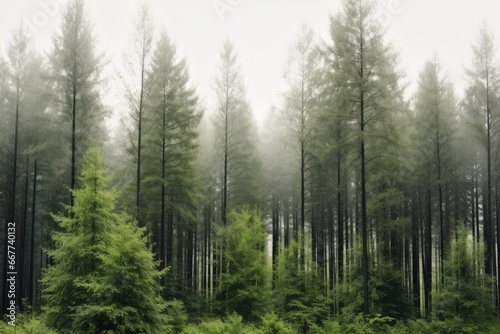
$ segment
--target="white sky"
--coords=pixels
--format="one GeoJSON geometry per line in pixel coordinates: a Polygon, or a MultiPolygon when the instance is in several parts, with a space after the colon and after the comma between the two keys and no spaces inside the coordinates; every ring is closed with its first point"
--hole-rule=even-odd
{"type": "MultiPolygon", "coordinates": [[[[323,40],[328,39],[329,16],[339,8],[341,0],[148,0],[159,28],[164,28],[177,45],[180,54],[188,59],[192,80],[207,108],[210,109],[213,83],[219,61],[219,51],[224,40],[229,37],[235,43],[247,85],[247,94],[258,120],[274,105],[279,103],[279,94],[289,46],[296,36],[302,22],[309,24],[323,40]],[[228,10],[223,13],[217,11],[215,5],[226,6],[228,10]]],[[[388,38],[400,53],[400,65],[406,72],[411,89],[415,88],[418,76],[425,62],[435,55],[439,57],[450,78],[455,82],[456,90],[460,94],[464,86],[464,68],[470,64],[471,44],[475,42],[483,20],[495,32],[496,42],[500,46],[500,0],[379,0],[379,16],[388,29],[388,38]]],[[[94,25],[99,44],[107,54],[113,68],[120,68],[115,60],[120,60],[129,40],[128,36],[139,4],[139,0],[87,0],[87,10],[94,25]]],[[[60,9],[67,0],[0,0],[0,46],[5,47],[11,31],[22,21],[33,27],[38,47],[47,52],[50,48],[50,35],[59,24],[60,9]]],[[[117,113],[123,112],[123,108],[115,102],[120,100],[116,78],[111,78],[109,102],[117,113]]]]}

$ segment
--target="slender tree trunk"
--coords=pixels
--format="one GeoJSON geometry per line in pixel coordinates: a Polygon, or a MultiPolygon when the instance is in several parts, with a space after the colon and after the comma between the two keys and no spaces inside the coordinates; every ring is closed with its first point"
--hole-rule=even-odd
{"type": "Polygon", "coordinates": [[[301,212],[300,221],[300,247],[301,267],[304,268],[305,266],[305,207],[305,147],[304,142],[305,141],[301,140],[301,168],[300,172],[301,182],[301,191],[300,214],[301,212]]]}
{"type": "Polygon", "coordinates": [[[186,255],[185,264],[182,266],[186,268],[186,285],[188,293],[192,293],[193,285],[194,279],[193,281],[193,276],[195,272],[194,269],[195,268],[194,263],[195,260],[194,255],[194,244],[195,234],[191,228],[188,228],[186,238],[187,238],[185,247],[186,249],[186,255]]]}
{"type": "MultiPolygon", "coordinates": [[[[439,199],[438,208],[439,212],[440,234],[440,274],[441,280],[440,278],[441,285],[444,285],[444,270],[445,248],[444,242],[445,238],[444,224],[443,199],[442,183],[441,172],[441,166],[440,139],[439,124],[436,130],[436,142],[437,158],[438,180],[438,189],[439,199]]],[[[439,121],[436,115],[436,123],[438,124],[439,121]]]]}
{"type": "MultiPolygon", "coordinates": [[[[75,84],[73,84],[72,104],[72,108],[71,139],[71,169],[70,192],[71,190],[70,197],[70,206],[73,207],[74,205],[74,197],[73,190],[75,189],[76,183],[76,137],[77,121],[76,117],[77,112],[76,103],[76,97],[77,93],[75,84]]],[[[71,212],[71,217],[73,216],[73,212],[71,212]]]]}
{"type": "Polygon", "coordinates": [[[492,124],[491,115],[489,91],[489,76],[487,73],[486,82],[486,95],[487,131],[487,199],[484,225],[484,229],[486,260],[486,274],[492,274],[493,244],[493,240],[492,209],[492,155],[491,150],[492,132],[491,128],[492,124]]]}
{"type": "Polygon", "coordinates": [[[412,288],[413,296],[413,306],[417,313],[416,317],[420,317],[420,278],[419,255],[420,252],[419,247],[419,221],[417,217],[416,198],[415,196],[412,201],[412,281],[413,285],[412,288]]]}
{"type": "Polygon", "coordinates": [[[209,206],[207,203],[204,208],[204,214],[203,237],[203,245],[201,261],[202,274],[201,285],[201,290],[205,296],[207,296],[208,284],[207,282],[208,274],[207,266],[209,253],[208,250],[208,239],[209,217],[209,206]]]}
{"type": "Polygon", "coordinates": [[[145,42],[145,33],[143,33],[143,47],[141,57],[141,73],[140,92],[138,109],[137,122],[137,159],[136,182],[136,219],[138,222],[139,226],[143,227],[145,223],[141,221],[141,186],[142,180],[141,178],[142,174],[141,170],[142,164],[142,152],[143,140],[142,136],[144,112],[145,79],[146,77],[146,60],[147,52],[145,42]]]}
{"type": "Polygon", "coordinates": [[[292,199],[292,222],[293,228],[292,226],[293,232],[293,238],[298,242],[299,242],[298,238],[299,232],[299,221],[297,209],[298,205],[297,204],[297,195],[295,191],[294,191],[292,199]]]}
{"type": "MultiPolygon", "coordinates": [[[[497,179],[496,184],[495,192],[496,198],[496,246],[497,252],[500,251],[500,200],[498,190],[499,192],[499,183],[497,179]]],[[[496,284],[497,282],[496,297],[497,309],[500,304],[500,276],[498,273],[499,270],[500,272],[500,255],[499,257],[497,253],[496,256],[496,264],[497,264],[496,268],[498,271],[496,277],[497,277],[496,284]]]]}
{"type": "Polygon", "coordinates": [[[277,195],[273,192],[272,199],[272,242],[273,240],[272,249],[272,257],[273,267],[275,263],[276,264],[279,248],[279,239],[280,231],[279,224],[280,226],[279,218],[280,220],[279,213],[279,200],[277,199],[277,195]]]}
{"type": "Polygon", "coordinates": [[[431,299],[432,291],[432,216],[431,201],[432,201],[430,185],[427,190],[427,221],[425,243],[425,257],[424,276],[425,278],[424,283],[425,297],[424,295],[425,303],[425,318],[429,320],[432,312],[432,297],[431,299]]]}
{"type": "MultiPolygon", "coordinates": [[[[2,281],[3,287],[3,314],[6,313],[8,305],[8,288],[6,283],[8,268],[8,223],[15,223],[16,222],[17,186],[17,174],[19,135],[19,85],[17,88],[17,93],[15,117],[14,136],[14,147],[11,174],[11,194],[10,203],[8,204],[7,219],[5,222],[4,233],[4,244],[3,275],[5,276],[2,281]]],[[[15,244],[16,254],[19,254],[20,246],[20,238],[16,245],[15,244]]],[[[16,233],[19,237],[18,225],[16,224],[16,233]]],[[[16,270],[23,269],[18,267],[17,265],[16,270]]],[[[19,307],[19,304],[16,297],[16,302],[19,307]]],[[[17,281],[20,278],[16,277],[17,281]]]]}
{"type": "MultiPolygon", "coordinates": [[[[342,185],[342,154],[339,148],[337,155],[337,220],[338,224],[337,229],[337,246],[338,280],[339,284],[342,283],[344,272],[344,223],[343,216],[342,197],[342,193],[341,189],[342,185]]],[[[340,140],[340,123],[337,132],[337,140],[340,140]]]]}
{"type": "MultiPolygon", "coordinates": [[[[317,262],[318,248],[317,250],[319,222],[316,214],[317,206],[314,202],[313,191],[313,186],[311,182],[311,202],[310,206],[311,222],[310,221],[311,229],[311,250],[312,262],[315,263],[317,262]]],[[[302,241],[303,245],[302,250],[303,248],[302,255],[302,266],[305,271],[305,236],[302,232],[302,241]]],[[[304,231],[305,233],[305,228],[304,231]]]]}
{"type": "Polygon", "coordinates": [[[480,231],[479,224],[479,185],[477,169],[476,167],[475,182],[475,202],[476,226],[476,239],[479,244],[480,240],[480,236],[479,229],[480,231]]]}
{"type": "MultiPolygon", "coordinates": [[[[166,225],[167,230],[166,241],[166,255],[165,260],[166,258],[165,264],[168,268],[172,263],[173,257],[173,215],[172,208],[169,208],[167,214],[167,227],[166,225]]],[[[171,193],[170,195],[170,201],[174,200],[173,199],[171,193]]]]}
{"type": "Polygon", "coordinates": [[[18,255],[18,276],[17,295],[19,299],[19,308],[22,312],[24,308],[22,304],[22,299],[28,296],[26,289],[27,289],[25,277],[26,271],[25,264],[26,266],[26,247],[28,238],[27,225],[28,200],[29,176],[29,163],[28,158],[26,162],[25,178],[24,191],[23,195],[24,199],[23,198],[22,218],[20,222],[20,238],[18,239],[20,242],[20,246],[17,247],[19,252],[15,255],[18,255]]]}
{"type": "Polygon", "coordinates": [[[223,169],[223,185],[221,217],[222,222],[225,227],[227,220],[227,213],[228,207],[227,203],[228,199],[228,189],[229,157],[229,113],[229,101],[230,95],[229,91],[230,87],[229,76],[229,72],[226,67],[226,92],[225,101],[224,124],[224,149],[223,156],[224,154],[223,169]]]}
{"type": "MultiPolygon", "coordinates": [[[[361,140],[360,147],[361,169],[361,214],[362,236],[362,256],[363,278],[363,312],[368,316],[370,308],[369,301],[369,291],[368,287],[369,281],[369,272],[368,268],[369,264],[368,257],[368,226],[366,200],[366,172],[365,149],[365,122],[364,89],[363,84],[361,84],[360,91],[360,120],[361,140]]],[[[364,74],[363,51],[363,30],[360,37],[360,55],[361,59],[360,66],[360,77],[363,81],[365,78],[364,74]]]]}
{"type": "Polygon", "coordinates": [[[29,283],[29,302],[33,309],[35,305],[35,283],[34,279],[35,275],[34,273],[36,252],[35,251],[35,231],[36,206],[37,184],[37,162],[36,158],[34,163],[33,184],[32,202],[31,219],[31,232],[30,249],[31,253],[30,258],[29,283]]]}
{"type": "Polygon", "coordinates": [[[284,223],[283,221],[284,227],[284,246],[288,248],[290,237],[290,233],[289,228],[290,230],[290,212],[289,207],[290,209],[290,203],[288,199],[286,199],[283,204],[283,209],[284,223]]]}
{"type": "MultiPolygon", "coordinates": [[[[162,173],[161,196],[161,202],[160,225],[160,236],[159,240],[160,244],[160,248],[159,252],[160,254],[159,259],[161,263],[160,269],[166,268],[165,247],[165,229],[166,221],[165,223],[166,216],[165,218],[166,212],[166,188],[165,183],[166,173],[165,162],[166,158],[165,153],[165,138],[163,138],[162,143],[162,173]]],[[[168,241],[171,242],[171,240],[168,241]]]]}
{"type": "Polygon", "coordinates": [[[471,180],[472,181],[470,193],[471,199],[471,227],[473,239],[475,242],[476,238],[475,233],[476,228],[475,227],[476,223],[475,214],[475,190],[476,192],[475,185],[475,173],[474,168],[473,168],[471,180]]]}
{"type": "MultiPolygon", "coordinates": [[[[329,246],[328,248],[329,252],[328,257],[328,263],[329,273],[328,271],[329,279],[329,283],[328,287],[332,292],[337,282],[335,275],[337,270],[335,270],[336,259],[335,252],[336,248],[335,239],[335,226],[334,205],[330,200],[328,203],[328,231],[329,233],[328,238],[329,238],[328,242],[329,246]]],[[[331,314],[334,315],[335,313],[335,303],[337,302],[332,302],[331,314]]]]}
{"type": "MultiPolygon", "coordinates": [[[[344,201],[343,205],[345,222],[344,222],[343,226],[345,234],[344,239],[343,237],[344,243],[344,250],[343,251],[345,256],[343,262],[349,264],[348,251],[350,247],[353,243],[352,242],[353,232],[352,234],[353,228],[353,221],[354,221],[353,217],[352,206],[348,205],[349,201],[348,188],[347,174],[347,170],[345,170],[344,175],[346,182],[344,182],[344,201]]],[[[345,272],[342,267],[343,276],[345,276],[345,272]]]]}
{"type": "MultiPolygon", "coordinates": [[[[166,203],[166,148],[167,140],[166,136],[167,120],[167,113],[165,105],[166,104],[165,93],[163,97],[162,129],[161,139],[162,141],[162,155],[161,160],[162,164],[161,169],[161,196],[160,229],[160,239],[159,237],[160,248],[159,252],[160,254],[159,259],[161,264],[160,267],[162,269],[166,268],[165,249],[165,225],[166,203]]],[[[162,283],[164,281],[162,277],[162,283]]]]}

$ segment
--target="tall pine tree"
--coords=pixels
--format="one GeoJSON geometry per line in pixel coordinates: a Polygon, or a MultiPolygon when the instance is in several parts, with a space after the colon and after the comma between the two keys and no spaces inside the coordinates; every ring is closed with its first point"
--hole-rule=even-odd
{"type": "Polygon", "coordinates": [[[56,247],[50,252],[55,264],[48,268],[43,278],[44,289],[43,294],[45,300],[43,309],[49,326],[64,332],[81,332],[100,333],[104,332],[137,333],[146,333],[159,332],[164,329],[165,319],[162,313],[166,306],[160,295],[159,279],[162,275],[146,245],[143,229],[139,229],[128,215],[114,213],[116,192],[107,189],[108,179],[103,168],[103,159],[98,149],[90,149],[85,157],[81,180],[82,187],[74,190],[74,206],[66,206],[71,215],[54,215],[55,220],[63,230],[53,235],[56,247]]]}

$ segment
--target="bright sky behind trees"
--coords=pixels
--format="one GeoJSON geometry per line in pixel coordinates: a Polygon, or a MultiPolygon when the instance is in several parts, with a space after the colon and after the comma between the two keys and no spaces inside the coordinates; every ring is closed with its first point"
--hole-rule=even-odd
{"type": "MultiPolygon", "coordinates": [[[[212,109],[213,83],[220,50],[225,39],[229,38],[234,42],[242,68],[252,109],[259,121],[271,107],[279,105],[279,95],[283,90],[282,78],[290,45],[298,33],[302,22],[311,26],[321,39],[327,39],[329,16],[339,8],[340,0],[189,0],[185,1],[167,0],[149,0],[158,27],[165,29],[177,46],[180,54],[187,57],[193,83],[198,89],[207,111],[212,109]]],[[[496,42],[500,46],[500,25],[495,17],[500,11],[500,2],[496,0],[379,0],[379,17],[388,31],[387,35],[400,55],[400,66],[407,72],[407,81],[411,83],[406,95],[411,96],[416,88],[418,73],[429,58],[436,56],[441,59],[445,70],[456,86],[457,93],[461,95],[465,85],[464,66],[470,63],[471,47],[484,21],[495,34],[496,42]]],[[[124,112],[123,107],[114,102],[121,100],[120,84],[116,74],[122,65],[122,56],[128,46],[132,23],[140,2],[136,0],[87,0],[87,9],[95,26],[100,46],[111,63],[108,69],[110,95],[107,102],[117,114],[124,112]]],[[[8,9],[0,13],[0,44],[3,53],[11,31],[23,20],[34,33],[39,49],[49,52],[51,32],[58,27],[60,12],[67,0],[0,0],[0,8],[8,9]]]]}

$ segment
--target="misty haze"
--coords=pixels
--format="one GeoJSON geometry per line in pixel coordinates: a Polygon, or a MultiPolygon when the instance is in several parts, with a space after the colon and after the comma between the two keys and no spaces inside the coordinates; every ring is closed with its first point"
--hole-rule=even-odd
{"type": "Polygon", "coordinates": [[[444,0],[194,0],[181,2],[170,0],[0,0],[0,290],[1,310],[0,333],[246,334],[343,333],[500,333],[500,2],[493,0],[460,1],[444,0]]]}

